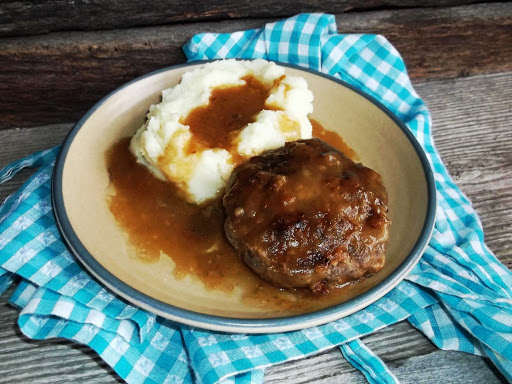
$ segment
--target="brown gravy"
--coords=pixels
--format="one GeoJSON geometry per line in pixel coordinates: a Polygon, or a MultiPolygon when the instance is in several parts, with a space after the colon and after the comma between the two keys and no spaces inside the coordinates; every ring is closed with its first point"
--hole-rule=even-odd
{"type": "MultiPolygon", "coordinates": [[[[124,138],[113,145],[106,153],[106,163],[114,193],[108,197],[109,207],[121,228],[127,233],[130,242],[141,261],[149,263],[158,261],[162,252],[175,262],[174,276],[178,279],[193,275],[208,289],[231,293],[235,287],[241,288],[243,301],[247,304],[269,309],[279,309],[293,314],[320,309],[341,301],[338,289],[327,295],[316,295],[307,290],[284,290],[276,288],[256,275],[243,263],[225,237],[223,229],[224,215],[221,198],[201,206],[187,203],[173,184],[159,180],[150,173],[147,168],[139,164],[129,150],[129,138],[124,138]]],[[[195,137],[199,137],[203,145],[222,145],[233,130],[240,129],[256,112],[250,100],[261,99],[262,90],[257,83],[243,88],[247,91],[238,90],[234,87],[215,91],[214,103],[229,103],[230,108],[213,107],[201,113],[192,124],[195,137]],[[228,128],[218,128],[223,131],[219,136],[212,130],[199,128],[208,126],[207,121],[228,121],[228,128]],[[236,100],[248,107],[234,116],[231,111],[241,109],[236,100]]],[[[336,133],[325,130],[317,121],[312,120],[314,135],[343,151],[347,156],[353,158],[355,154],[336,133]]]]}
{"type": "Polygon", "coordinates": [[[265,106],[265,101],[268,96],[268,90],[262,83],[251,77],[246,77],[244,85],[214,89],[210,97],[208,105],[198,107],[191,111],[183,123],[184,125],[188,125],[194,137],[194,145],[198,145],[204,148],[224,148],[230,150],[229,145],[234,134],[246,125],[255,121],[256,116],[265,106]]]}
{"type": "Polygon", "coordinates": [[[333,147],[339,150],[347,157],[353,161],[358,162],[358,156],[355,151],[346,144],[343,140],[336,132],[330,131],[325,129],[321,123],[314,119],[310,119],[313,129],[313,137],[319,138],[327,143],[333,147]]]}

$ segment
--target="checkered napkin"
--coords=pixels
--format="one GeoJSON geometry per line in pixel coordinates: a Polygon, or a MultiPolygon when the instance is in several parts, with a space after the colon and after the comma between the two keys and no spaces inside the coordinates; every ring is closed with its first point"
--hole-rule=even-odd
{"type": "Polygon", "coordinates": [[[259,58],[296,64],[340,78],[378,99],[406,124],[423,148],[433,168],[437,191],[437,216],[433,236],[420,262],[403,282],[381,299],[355,314],[325,325],[294,332],[263,335],[228,334],[203,330],[177,324],[131,306],[108,291],[87,274],[69,253],[56,227],[51,207],[50,182],[58,148],[35,154],[0,170],[0,182],[7,181],[25,166],[39,167],[35,175],[0,207],[0,288],[6,289],[15,278],[18,283],[10,301],[22,310],[18,322],[23,334],[36,339],[63,337],[89,345],[123,378],[130,383],[153,382],[262,383],[264,368],[270,365],[307,356],[338,345],[346,359],[373,383],[396,383],[397,379],[377,356],[360,341],[361,336],[406,319],[442,349],[462,351],[488,357],[508,379],[512,381],[512,275],[485,246],[481,224],[470,203],[450,178],[433,144],[429,111],[411,86],[403,61],[393,46],[382,36],[371,35],[337,34],[334,16],[321,14],[302,14],[258,29],[225,34],[198,34],[183,48],[189,60],[221,58],[259,58]]]}

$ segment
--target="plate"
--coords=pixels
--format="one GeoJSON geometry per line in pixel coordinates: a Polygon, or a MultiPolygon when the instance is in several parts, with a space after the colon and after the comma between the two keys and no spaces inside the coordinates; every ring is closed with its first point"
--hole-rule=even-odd
{"type": "Polygon", "coordinates": [[[369,305],[387,293],[407,275],[419,260],[430,238],[433,229],[436,203],[433,175],[425,154],[406,126],[381,104],[348,84],[316,72],[284,64],[287,74],[304,76],[315,96],[313,118],[340,135],[349,146],[354,149],[362,163],[380,173],[389,195],[389,214],[392,222],[385,266],[380,272],[353,285],[340,302],[322,310],[291,315],[277,309],[259,308],[244,304],[231,294],[204,289],[201,283],[193,279],[177,279],[173,277],[171,259],[165,255],[156,263],[143,263],[131,252],[126,235],[116,223],[108,208],[106,194],[110,182],[105,162],[105,151],[120,138],[130,136],[143,124],[149,105],[160,102],[161,90],[178,84],[183,73],[203,63],[193,63],[161,69],[136,79],[117,89],[95,105],[73,128],[63,146],[54,170],[52,199],[57,222],[63,236],[75,256],[99,281],[132,304],[174,321],[210,330],[247,333],[266,333],[290,331],[326,323],[348,315],[369,305]]]}

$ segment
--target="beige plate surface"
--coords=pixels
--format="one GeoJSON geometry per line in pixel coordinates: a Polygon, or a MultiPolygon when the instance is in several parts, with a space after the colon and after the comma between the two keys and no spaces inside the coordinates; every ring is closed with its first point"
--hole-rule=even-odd
{"type": "Polygon", "coordinates": [[[105,151],[116,141],[123,137],[131,136],[143,123],[149,106],[160,101],[161,91],[178,83],[183,73],[199,63],[164,69],[139,78],[118,89],[97,104],[76,125],[66,140],[56,166],[53,183],[53,200],[58,224],[72,251],[91,273],[108,287],[134,304],[175,321],[214,330],[255,333],[293,330],[328,322],[359,310],[381,297],[399,283],[415,265],[429,240],[433,226],[435,210],[435,191],[431,170],[421,149],[408,130],[380,105],[345,84],[314,72],[286,66],[287,74],[304,76],[315,96],[313,117],[329,129],[336,131],[359,156],[361,162],[381,174],[389,195],[389,211],[392,223],[386,265],[382,271],[357,284],[357,289],[350,290],[342,303],[321,311],[291,317],[285,312],[260,309],[243,305],[236,297],[203,289],[201,283],[192,279],[175,280],[170,272],[171,264],[169,257],[162,257],[160,263],[146,264],[129,255],[126,236],[116,223],[107,206],[106,195],[109,179],[105,163],[105,151]]]}

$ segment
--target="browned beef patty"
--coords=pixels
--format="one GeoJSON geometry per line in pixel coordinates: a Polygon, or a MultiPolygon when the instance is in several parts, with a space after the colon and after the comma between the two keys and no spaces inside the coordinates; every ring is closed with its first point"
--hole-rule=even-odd
{"type": "Polygon", "coordinates": [[[339,151],[317,138],[286,143],[284,147],[267,151],[236,167],[229,180],[223,202],[226,211],[225,232],[227,237],[248,266],[263,278],[277,286],[286,288],[307,287],[313,290],[323,290],[331,284],[339,285],[356,280],[380,270],[385,263],[385,249],[389,234],[390,222],[387,217],[387,194],[380,176],[374,171],[350,160],[339,151]]]}

